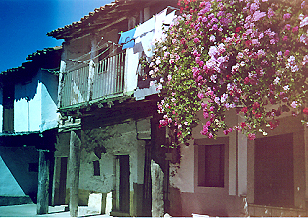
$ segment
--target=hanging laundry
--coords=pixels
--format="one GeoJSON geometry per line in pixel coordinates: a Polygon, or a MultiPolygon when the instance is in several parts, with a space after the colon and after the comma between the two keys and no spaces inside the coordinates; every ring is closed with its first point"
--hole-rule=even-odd
{"type": "Polygon", "coordinates": [[[144,36],[141,37],[141,40],[142,46],[144,50],[145,55],[148,57],[152,57],[153,56],[153,52],[154,42],[153,44],[154,31],[150,31],[152,32],[149,32],[144,36]]]}
{"type": "MultiPolygon", "coordinates": [[[[166,16],[165,21],[164,19],[163,26],[164,30],[163,32],[168,30],[170,26],[174,21],[176,17],[175,12],[176,12],[175,10],[173,11],[167,15],[166,16]]],[[[162,36],[162,40],[164,40],[166,36],[167,35],[163,33],[162,36]]]]}
{"type": "Polygon", "coordinates": [[[121,33],[121,37],[120,37],[118,45],[119,44],[123,44],[122,50],[123,49],[130,48],[134,47],[135,43],[134,39],[134,35],[136,31],[136,28],[132,29],[128,31],[124,32],[121,33]]]}
{"type": "Polygon", "coordinates": [[[136,38],[141,36],[142,35],[146,34],[147,32],[154,31],[155,27],[155,17],[152,17],[152,18],[141,24],[137,27],[136,26],[136,31],[134,35],[134,39],[136,39],[136,38]]]}
{"type": "Polygon", "coordinates": [[[139,39],[141,39],[139,38],[136,39],[135,44],[133,48],[133,53],[136,54],[136,53],[144,51],[144,50],[142,46],[142,42],[141,44],[140,40],[139,41],[138,43],[137,40],[138,39],[139,39]]]}
{"type": "Polygon", "coordinates": [[[176,17],[175,13],[176,11],[175,10],[173,11],[167,15],[165,20],[164,23],[165,28],[167,25],[167,27],[170,26],[171,23],[172,25],[173,21],[176,17]]]}
{"type": "Polygon", "coordinates": [[[166,18],[167,8],[166,8],[155,16],[155,32],[153,40],[154,44],[156,41],[160,41],[162,37],[163,31],[163,23],[164,23],[166,18]]]}
{"type": "Polygon", "coordinates": [[[136,43],[134,47],[134,49],[135,51],[140,49],[140,45],[138,43],[138,48],[139,49],[135,48],[137,43],[141,42],[143,49],[143,50],[148,57],[151,56],[152,56],[152,48],[153,46],[152,41],[154,36],[155,28],[155,17],[152,17],[152,18],[140,25],[136,28],[136,33],[135,31],[134,38],[136,43]]]}

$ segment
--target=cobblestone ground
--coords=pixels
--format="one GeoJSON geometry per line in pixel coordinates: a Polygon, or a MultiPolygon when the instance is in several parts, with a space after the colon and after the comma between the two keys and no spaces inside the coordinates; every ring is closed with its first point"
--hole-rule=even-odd
{"type": "MultiPolygon", "coordinates": [[[[49,209],[49,213],[47,214],[41,215],[37,215],[36,212],[36,204],[25,204],[23,205],[4,206],[0,206],[0,217],[70,217],[70,213],[69,211],[65,211],[65,206],[56,206],[54,207],[50,206],[49,209]]],[[[79,212],[78,216],[81,217],[85,216],[102,217],[110,217],[112,216],[105,215],[91,214],[87,208],[88,207],[79,207],[79,212]]]]}

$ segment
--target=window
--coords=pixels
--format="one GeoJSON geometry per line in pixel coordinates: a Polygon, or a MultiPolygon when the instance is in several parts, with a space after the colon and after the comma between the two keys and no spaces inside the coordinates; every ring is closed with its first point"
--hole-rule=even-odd
{"type": "Polygon", "coordinates": [[[198,186],[205,187],[224,187],[224,144],[219,144],[215,145],[198,145],[198,186]]]}
{"type": "Polygon", "coordinates": [[[100,176],[100,165],[99,161],[93,161],[94,175],[95,176],[100,176]]]}

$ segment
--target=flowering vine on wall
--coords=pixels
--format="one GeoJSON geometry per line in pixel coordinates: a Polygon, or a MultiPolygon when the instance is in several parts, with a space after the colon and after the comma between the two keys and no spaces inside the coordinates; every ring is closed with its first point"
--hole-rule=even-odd
{"type": "Polygon", "coordinates": [[[161,91],[162,100],[158,104],[158,112],[163,114],[163,118],[160,122],[160,126],[168,126],[174,129],[181,141],[185,142],[192,137],[192,130],[200,121],[196,115],[197,111],[203,111],[204,122],[201,134],[211,138],[216,137],[219,130],[223,130],[226,135],[233,131],[242,131],[247,134],[249,139],[254,139],[256,131],[261,131],[265,135],[264,125],[272,129],[279,125],[278,117],[284,112],[288,112],[295,116],[301,113],[308,114],[308,108],[304,108],[307,101],[308,31],[308,17],[306,13],[307,7],[304,1],[241,0],[215,0],[209,1],[187,0],[179,0],[181,13],[173,25],[169,29],[164,40],[156,44],[155,54],[150,65],[152,77],[161,77],[158,87],[161,91]],[[228,126],[225,120],[225,112],[235,107],[244,116],[246,120],[234,126],[228,126]]]}

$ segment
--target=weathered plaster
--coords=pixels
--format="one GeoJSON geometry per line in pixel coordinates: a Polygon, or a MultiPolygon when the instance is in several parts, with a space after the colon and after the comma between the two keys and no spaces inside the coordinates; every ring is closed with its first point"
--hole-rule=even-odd
{"type": "Polygon", "coordinates": [[[106,193],[107,193],[113,190],[114,186],[114,161],[115,155],[129,155],[129,161],[131,174],[130,175],[130,190],[133,191],[133,183],[143,184],[143,172],[144,150],[144,142],[137,140],[136,124],[134,120],[130,122],[84,131],[84,137],[85,141],[82,143],[87,147],[83,147],[81,151],[80,178],[79,189],[91,190],[106,193]],[[93,176],[93,161],[99,160],[101,173],[100,176],[93,176]],[[94,154],[94,149],[98,147],[103,147],[106,149],[106,153],[101,153],[101,160],[94,154]]]}
{"type": "Polygon", "coordinates": [[[194,145],[192,144],[188,146],[184,145],[181,145],[181,163],[179,164],[170,164],[170,185],[173,187],[178,188],[182,192],[189,192],[193,193],[194,191],[194,145]]]}

